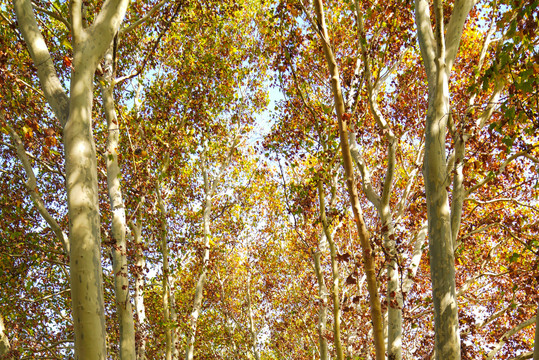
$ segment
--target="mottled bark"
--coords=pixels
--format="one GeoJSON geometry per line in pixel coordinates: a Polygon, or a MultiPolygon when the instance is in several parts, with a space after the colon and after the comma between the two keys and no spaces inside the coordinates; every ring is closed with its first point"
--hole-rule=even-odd
{"type": "Polygon", "coordinates": [[[332,291],[331,293],[333,305],[333,332],[335,351],[337,360],[343,360],[343,351],[341,337],[341,327],[340,323],[341,319],[340,292],[340,278],[337,259],[336,260],[337,254],[336,246],[331,233],[329,230],[329,226],[327,221],[325,209],[325,199],[323,185],[320,179],[318,182],[319,203],[320,209],[320,216],[323,227],[324,233],[329,244],[330,252],[332,275],[332,291]]]}
{"type": "Polygon", "coordinates": [[[113,94],[114,87],[113,54],[113,49],[111,45],[104,57],[103,67],[104,73],[100,86],[108,132],[105,159],[106,163],[107,185],[110,205],[112,213],[111,232],[113,240],[112,253],[115,299],[120,331],[119,337],[120,343],[120,360],[136,360],[135,334],[134,323],[131,303],[127,257],[127,250],[126,233],[127,229],[125,208],[122,197],[121,178],[121,170],[118,162],[119,148],[119,134],[120,130],[118,122],[113,94]]]}
{"type": "MultiPolygon", "coordinates": [[[[139,340],[136,344],[136,348],[137,360],[145,360],[146,356],[145,354],[147,333],[146,326],[146,320],[144,300],[144,294],[145,282],[144,278],[145,260],[143,252],[144,245],[141,232],[142,228],[142,222],[140,218],[140,209],[139,212],[139,217],[136,224],[131,222],[131,227],[133,234],[133,240],[136,249],[135,256],[135,265],[136,269],[135,280],[135,294],[134,296],[135,310],[137,322],[137,328],[139,340]]],[[[140,203],[141,205],[144,201],[142,199],[140,203]]]]}
{"type": "Polygon", "coordinates": [[[170,270],[169,265],[169,252],[167,239],[168,237],[168,231],[166,215],[166,208],[162,193],[161,184],[158,182],[156,189],[160,214],[160,248],[162,256],[162,286],[163,308],[163,320],[165,327],[165,360],[172,360],[173,345],[172,340],[172,326],[170,314],[170,299],[171,293],[170,289],[169,274],[170,270]]]}
{"type": "Polygon", "coordinates": [[[322,40],[322,44],[329,70],[331,86],[334,97],[335,106],[339,128],[340,141],[348,191],[360,242],[362,247],[364,267],[367,278],[367,282],[369,294],[369,300],[375,347],[376,351],[376,359],[381,360],[385,359],[385,349],[381,308],[375,269],[373,252],[370,245],[369,236],[363,217],[359,201],[353,170],[353,164],[348,139],[348,118],[343,118],[345,107],[340,82],[338,66],[329,42],[329,38],[325,22],[325,18],[322,1],[316,0],[315,5],[318,22],[318,27],[322,40]]]}
{"type": "Polygon", "coordinates": [[[201,308],[203,297],[203,290],[207,279],[207,275],[210,252],[210,246],[211,232],[210,228],[211,218],[212,198],[216,190],[218,182],[231,161],[232,155],[238,144],[238,135],[236,134],[227,155],[221,165],[218,172],[213,179],[207,168],[206,164],[207,158],[206,149],[204,149],[201,159],[201,167],[204,183],[203,225],[204,249],[201,271],[199,275],[195,289],[195,295],[192,310],[190,316],[189,330],[187,336],[187,343],[185,353],[185,360],[192,360],[194,355],[194,345],[196,338],[197,323],[201,308]]]}
{"type": "MultiPolygon", "coordinates": [[[[436,25],[433,33],[428,2],[424,0],[416,0],[415,13],[419,42],[428,81],[428,105],[425,134],[424,176],[426,192],[430,259],[434,309],[435,329],[435,347],[436,359],[451,360],[461,359],[458,317],[458,311],[455,284],[454,245],[453,233],[457,233],[458,218],[454,220],[452,229],[448,194],[449,182],[446,166],[446,137],[449,114],[449,89],[448,80],[457,52],[466,18],[473,5],[472,0],[457,0],[446,31],[444,29],[443,5],[441,0],[434,1],[434,8],[436,25]]],[[[456,204],[453,211],[461,211],[456,204]]]]}
{"type": "Polygon", "coordinates": [[[254,322],[253,315],[251,295],[250,285],[250,281],[249,279],[247,286],[247,301],[249,324],[249,329],[251,337],[253,353],[256,360],[260,360],[261,359],[260,354],[257,348],[257,334],[254,322]]]}
{"type": "MultiPolygon", "coordinates": [[[[2,358],[6,357],[11,348],[7,334],[5,333],[5,329],[3,317],[0,314],[0,358],[2,358]]],[[[6,359],[10,359],[9,357],[6,359]]]]}
{"type": "Polygon", "coordinates": [[[536,315],[536,319],[535,340],[534,345],[533,360],[539,360],[539,307],[538,307],[536,315]]]}
{"type": "Polygon", "coordinates": [[[328,360],[328,346],[327,339],[325,336],[327,329],[327,318],[328,296],[328,291],[325,283],[323,271],[322,272],[320,257],[321,259],[321,250],[319,249],[314,253],[312,254],[314,265],[315,270],[315,274],[317,278],[318,285],[319,303],[319,310],[318,323],[317,325],[319,341],[320,353],[320,360],[328,360]]]}
{"type": "Polygon", "coordinates": [[[111,0],[106,2],[90,26],[84,28],[81,13],[82,1],[74,0],[70,3],[70,11],[72,27],[73,67],[70,80],[70,99],[66,95],[56,74],[51,58],[32,11],[32,3],[28,0],[14,0],[14,6],[19,26],[32,58],[38,69],[38,76],[45,95],[53,111],[63,127],[69,224],[70,260],[70,277],[75,339],[75,359],[106,359],[105,324],[100,249],[101,245],[96,153],[92,127],[93,79],[96,67],[108,47],[124,16],[128,4],[128,0],[111,0]]]}

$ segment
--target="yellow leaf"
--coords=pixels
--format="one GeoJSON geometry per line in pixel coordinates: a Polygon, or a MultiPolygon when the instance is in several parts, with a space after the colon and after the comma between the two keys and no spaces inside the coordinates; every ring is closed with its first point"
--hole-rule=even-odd
{"type": "Polygon", "coordinates": [[[68,40],[66,39],[68,38],[64,38],[61,42],[62,45],[71,50],[72,50],[72,46],[68,40]]]}

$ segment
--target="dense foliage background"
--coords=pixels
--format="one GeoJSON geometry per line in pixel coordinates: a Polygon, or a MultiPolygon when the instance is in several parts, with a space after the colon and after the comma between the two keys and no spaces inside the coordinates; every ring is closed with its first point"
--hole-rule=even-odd
{"type": "MultiPolygon", "coordinates": [[[[192,345],[195,359],[312,359],[319,358],[372,359],[375,352],[364,260],[342,164],[338,121],[348,125],[357,191],[372,250],[385,334],[401,330],[398,346],[404,359],[431,359],[435,337],[423,162],[429,87],[417,38],[415,4],[409,1],[328,0],[323,4],[328,37],[324,35],[313,3],[299,0],[183,1],[132,1],[109,52],[95,72],[92,129],[96,147],[107,359],[119,359],[121,334],[118,291],[124,290],[132,309],[137,359],[180,358],[192,345]],[[326,44],[334,53],[345,103],[345,113],[337,117],[324,49],[326,44]],[[125,227],[126,247],[119,245],[112,222],[118,208],[125,227]],[[115,202],[111,180],[120,179],[120,202],[115,202]],[[127,265],[121,271],[114,267],[124,259],[127,265]],[[113,102],[106,106],[107,90],[113,102]]],[[[447,189],[452,212],[460,215],[453,228],[454,262],[462,359],[523,359],[532,357],[539,290],[538,156],[538,0],[478,1],[468,15],[449,82],[450,109],[445,147],[447,189]]],[[[48,104],[11,3],[0,1],[0,309],[1,359],[74,359],[74,325],[71,307],[68,216],[63,127],[48,104]]],[[[73,65],[72,26],[68,1],[32,0],[33,10],[59,79],[68,96],[73,65]]],[[[84,3],[83,17],[90,25],[104,5],[100,1],[84,3]]],[[[442,21],[447,25],[454,3],[446,1],[442,21]]]]}

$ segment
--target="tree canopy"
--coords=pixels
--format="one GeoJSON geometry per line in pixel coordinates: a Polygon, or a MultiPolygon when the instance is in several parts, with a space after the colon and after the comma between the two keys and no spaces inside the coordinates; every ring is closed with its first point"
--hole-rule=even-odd
{"type": "Polygon", "coordinates": [[[95,1],[0,0],[0,359],[259,359],[438,359],[539,359],[538,310],[539,298],[539,85],[539,0],[398,0],[387,2],[360,0],[95,1]]]}

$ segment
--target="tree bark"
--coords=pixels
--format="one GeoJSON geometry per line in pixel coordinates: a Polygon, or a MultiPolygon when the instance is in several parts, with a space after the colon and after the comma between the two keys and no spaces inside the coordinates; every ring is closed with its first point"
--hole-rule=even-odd
{"type": "Polygon", "coordinates": [[[253,316],[251,296],[250,285],[250,281],[249,279],[247,286],[247,302],[248,308],[249,326],[252,344],[253,353],[256,360],[260,360],[261,358],[257,348],[257,337],[253,316]]]}
{"type": "MultiPolygon", "coordinates": [[[[11,350],[9,340],[5,332],[5,329],[3,317],[0,314],[0,358],[4,358],[9,352],[11,350]]],[[[6,359],[10,359],[9,357],[6,359]]]]}
{"type": "Polygon", "coordinates": [[[22,140],[12,127],[8,123],[6,125],[16,149],[17,155],[22,164],[28,179],[25,183],[25,185],[30,195],[30,197],[35,206],[43,218],[51,228],[62,245],[63,248],[66,255],[69,254],[69,243],[67,235],[63,231],[57,222],[47,209],[37,187],[37,180],[23,144],[22,140]]]}
{"type": "Polygon", "coordinates": [[[204,188],[205,194],[204,199],[203,222],[204,250],[202,262],[202,268],[196,285],[193,306],[190,316],[190,325],[187,337],[187,343],[185,353],[185,360],[192,360],[194,355],[194,345],[196,337],[197,322],[200,313],[203,296],[203,291],[207,277],[207,270],[209,262],[211,230],[210,231],[211,216],[212,198],[217,186],[219,180],[230,163],[233,153],[238,143],[238,135],[236,134],[233,139],[232,144],[225,159],[222,162],[218,172],[213,179],[212,179],[205,162],[207,161],[206,148],[205,144],[201,160],[201,166],[204,183],[204,188]]]}
{"type": "Polygon", "coordinates": [[[212,185],[205,164],[202,164],[202,169],[204,180],[204,186],[205,192],[203,216],[203,225],[204,249],[201,272],[198,279],[195,290],[195,294],[192,311],[190,317],[190,325],[188,339],[185,356],[185,360],[192,360],[194,355],[194,344],[196,337],[197,322],[200,313],[203,296],[203,291],[207,277],[207,269],[209,261],[210,249],[210,239],[211,235],[210,226],[210,221],[212,201],[212,185]]]}
{"type": "Polygon", "coordinates": [[[534,345],[533,360],[539,360],[539,307],[538,307],[536,315],[536,323],[535,336],[534,345]]]}
{"type": "Polygon", "coordinates": [[[387,145],[387,165],[380,196],[374,192],[370,183],[370,176],[365,176],[367,172],[366,166],[360,166],[364,181],[368,178],[369,186],[363,186],[364,189],[371,187],[366,193],[369,200],[376,207],[382,226],[382,233],[387,261],[386,269],[388,278],[387,289],[388,312],[387,317],[387,347],[389,360],[402,360],[402,317],[403,297],[401,291],[393,216],[390,207],[390,201],[395,175],[397,141],[391,127],[380,110],[378,104],[379,84],[383,83],[393,71],[399,61],[397,61],[387,69],[385,77],[373,79],[371,68],[371,60],[368,52],[367,41],[365,34],[363,17],[359,10],[359,1],[355,0],[358,34],[366,80],[369,109],[375,120],[385,134],[387,145]]]}
{"type": "Polygon", "coordinates": [[[435,325],[435,346],[436,360],[456,360],[461,358],[458,316],[458,311],[455,284],[454,244],[453,233],[459,231],[454,226],[452,231],[448,194],[449,180],[446,167],[446,137],[449,114],[449,91],[448,80],[457,52],[466,18],[473,5],[472,0],[457,0],[445,33],[444,29],[443,4],[440,0],[434,2],[436,24],[434,33],[431,24],[429,6],[426,0],[416,0],[415,13],[419,42],[428,81],[428,105],[425,134],[424,177],[426,190],[429,244],[435,325]]]}
{"type": "Polygon", "coordinates": [[[340,323],[341,319],[340,292],[340,279],[338,265],[336,257],[337,255],[336,246],[329,228],[326,216],[324,191],[321,179],[318,183],[320,214],[323,227],[324,233],[329,244],[333,282],[332,283],[332,293],[331,293],[333,304],[333,330],[335,351],[337,360],[342,360],[344,356],[343,351],[341,337],[341,327],[340,323]]]}
{"type": "MultiPolygon", "coordinates": [[[[144,299],[144,290],[145,284],[143,272],[145,268],[145,260],[143,252],[144,243],[143,243],[141,234],[142,226],[140,215],[136,224],[130,223],[132,224],[131,228],[133,232],[133,241],[136,247],[135,258],[136,273],[135,280],[135,295],[134,299],[135,307],[135,311],[137,319],[137,327],[139,335],[139,340],[136,345],[137,360],[145,360],[146,358],[145,353],[147,332],[146,327],[146,321],[144,299]]],[[[140,203],[141,205],[144,201],[142,199],[140,203]]]]}
{"type": "Polygon", "coordinates": [[[127,250],[126,233],[127,229],[125,209],[123,201],[120,180],[121,171],[118,163],[119,143],[119,126],[114,103],[113,92],[114,86],[113,53],[111,45],[104,57],[104,76],[100,85],[108,131],[107,138],[106,159],[107,185],[109,198],[112,214],[111,231],[114,242],[112,246],[113,271],[117,313],[119,322],[120,360],[136,360],[136,354],[134,322],[129,291],[129,279],[127,257],[127,250]]]}
{"type": "Polygon", "coordinates": [[[92,128],[93,76],[98,63],[107,49],[125,14],[128,4],[128,0],[110,0],[105,3],[91,26],[83,27],[81,10],[83,2],[75,0],[70,3],[70,10],[72,22],[73,68],[70,80],[70,99],[65,93],[57,76],[44,40],[40,32],[29,0],[14,0],[14,6],[19,26],[33,60],[37,68],[41,86],[48,101],[63,127],[69,224],[70,258],[70,277],[75,339],[75,359],[106,359],[105,322],[101,261],[100,252],[101,247],[96,154],[92,128]]]}
{"type": "Polygon", "coordinates": [[[362,248],[364,264],[369,294],[369,300],[376,353],[376,359],[381,360],[385,359],[385,348],[381,307],[376,276],[373,252],[369,240],[369,235],[363,217],[353,173],[353,166],[348,139],[348,130],[347,119],[343,119],[344,111],[344,102],[340,83],[339,72],[334,55],[329,43],[329,39],[326,26],[322,0],[316,0],[315,5],[318,22],[318,26],[330,74],[331,84],[335,105],[339,127],[340,141],[348,191],[356,225],[362,248]]]}
{"type": "Polygon", "coordinates": [[[163,308],[163,320],[165,328],[165,360],[172,360],[172,331],[170,313],[170,298],[171,294],[170,290],[169,273],[169,253],[167,240],[168,234],[167,228],[166,209],[163,198],[160,181],[158,181],[156,189],[160,214],[161,240],[160,249],[162,254],[163,262],[162,274],[163,308]]]}
{"type": "Polygon", "coordinates": [[[227,278],[221,279],[219,272],[217,272],[217,276],[219,284],[220,296],[221,300],[223,304],[224,312],[223,310],[224,316],[224,321],[225,325],[224,325],[227,337],[233,350],[234,356],[239,359],[240,357],[240,353],[236,342],[233,335],[233,332],[230,327],[230,324],[232,320],[232,317],[227,307],[226,300],[226,296],[224,288],[224,284],[227,278]]]}
{"type": "Polygon", "coordinates": [[[328,360],[328,348],[327,339],[325,336],[327,329],[327,321],[328,293],[324,278],[324,275],[322,271],[320,257],[321,259],[321,250],[319,249],[314,253],[312,254],[318,285],[318,289],[320,300],[319,308],[318,327],[318,332],[320,351],[320,360],[328,360]]]}

